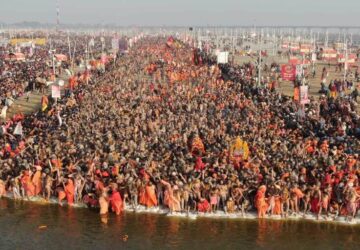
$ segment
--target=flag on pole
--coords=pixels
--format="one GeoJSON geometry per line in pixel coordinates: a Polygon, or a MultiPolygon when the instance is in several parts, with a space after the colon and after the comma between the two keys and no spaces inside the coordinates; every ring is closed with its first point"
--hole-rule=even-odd
{"type": "Polygon", "coordinates": [[[52,94],[52,98],[61,98],[61,95],[60,86],[58,86],[52,85],[51,88],[52,94]]]}
{"type": "Polygon", "coordinates": [[[6,118],[6,117],[8,106],[4,106],[1,111],[0,117],[5,120],[6,118]]]}
{"type": "Polygon", "coordinates": [[[59,123],[59,127],[61,127],[63,122],[62,123],[62,119],[60,115],[60,111],[58,111],[57,114],[57,118],[59,123]]]}
{"type": "Polygon", "coordinates": [[[15,128],[13,133],[14,135],[18,135],[22,136],[23,134],[23,128],[21,122],[18,122],[15,128]]]}
{"type": "Polygon", "coordinates": [[[47,96],[44,95],[41,100],[42,112],[43,112],[47,109],[48,105],[48,100],[47,96]]]}

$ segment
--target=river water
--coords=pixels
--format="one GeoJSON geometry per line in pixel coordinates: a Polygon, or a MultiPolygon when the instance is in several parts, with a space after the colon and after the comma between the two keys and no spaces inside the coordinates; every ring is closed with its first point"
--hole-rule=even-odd
{"type": "Polygon", "coordinates": [[[345,249],[360,249],[360,226],[353,226],[337,224],[306,221],[255,220],[199,218],[195,220],[183,218],[169,217],[165,215],[147,214],[137,214],[128,212],[120,216],[110,215],[107,224],[103,223],[96,211],[80,208],[60,207],[56,205],[41,205],[29,202],[0,199],[0,249],[48,249],[52,250],[61,249],[199,249],[203,250],[212,249],[345,249]]]}

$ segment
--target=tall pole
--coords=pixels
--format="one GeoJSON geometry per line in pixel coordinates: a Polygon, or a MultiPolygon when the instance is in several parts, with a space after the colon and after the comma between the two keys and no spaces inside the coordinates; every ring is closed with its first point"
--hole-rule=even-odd
{"type": "Polygon", "coordinates": [[[345,47],[345,55],[344,70],[344,83],[346,80],[347,75],[348,61],[348,55],[347,44],[347,40],[346,40],[344,45],[345,47]]]}
{"type": "Polygon", "coordinates": [[[56,16],[57,14],[56,21],[56,31],[59,31],[60,19],[60,13],[59,0],[57,0],[56,5],[56,16]]]}
{"type": "Polygon", "coordinates": [[[49,53],[51,57],[52,62],[53,74],[54,78],[54,82],[56,81],[55,68],[54,56],[55,54],[55,48],[53,51],[52,47],[52,43],[50,39],[50,49],[49,53]]]}
{"type": "Polygon", "coordinates": [[[325,46],[327,49],[328,45],[328,31],[326,28],[325,42],[325,46]]]}
{"type": "Polygon", "coordinates": [[[88,77],[89,79],[88,73],[89,75],[88,71],[88,67],[89,53],[88,55],[89,51],[89,43],[87,43],[86,52],[85,68],[86,75],[85,73],[86,79],[86,83],[88,86],[88,77]]]}
{"type": "Polygon", "coordinates": [[[68,33],[68,38],[67,36],[68,44],[69,54],[69,58],[71,65],[72,68],[72,58],[71,47],[69,35],[69,31],[68,33]]]}
{"type": "Polygon", "coordinates": [[[261,85],[261,65],[262,57],[261,48],[261,44],[260,46],[259,55],[258,70],[258,87],[262,86],[261,85]]]}
{"type": "MultiPolygon", "coordinates": [[[[52,54],[52,62],[53,68],[54,82],[56,81],[55,67],[54,54],[53,52],[52,54]]],[[[54,51],[55,53],[55,50],[54,51]]]]}

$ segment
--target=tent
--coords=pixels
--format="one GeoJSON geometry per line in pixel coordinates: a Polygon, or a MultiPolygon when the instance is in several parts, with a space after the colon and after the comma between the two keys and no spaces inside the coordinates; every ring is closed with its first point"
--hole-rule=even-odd
{"type": "Polygon", "coordinates": [[[229,52],[219,52],[219,54],[217,56],[217,63],[220,64],[224,64],[228,63],[229,52]]]}
{"type": "Polygon", "coordinates": [[[293,65],[307,65],[311,64],[311,61],[307,59],[302,59],[295,56],[291,56],[288,61],[288,64],[293,65]]]}
{"type": "Polygon", "coordinates": [[[57,61],[67,61],[67,59],[68,59],[66,55],[62,54],[55,54],[55,57],[57,61]]]}
{"type": "MultiPolygon", "coordinates": [[[[347,63],[351,65],[356,64],[357,56],[356,54],[352,53],[351,53],[347,55],[347,63]]],[[[345,63],[346,59],[346,55],[342,53],[338,55],[338,63],[345,63]]]]}
{"type": "Polygon", "coordinates": [[[323,50],[322,55],[322,59],[326,61],[330,61],[338,59],[337,58],[337,51],[334,49],[330,48],[326,48],[324,49],[323,50]]]}
{"type": "Polygon", "coordinates": [[[286,43],[286,42],[282,44],[281,47],[283,49],[289,49],[289,43],[286,43]]]}
{"type": "Polygon", "coordinates": [[[9,53],[8,58],[8,59],[13,60],[20,61],[24,61],[25,59],[25,55],[22,53],[9,53]]]}
{"type": "Polygon", "coordinates": [[[309,54],[311,52],[312,46],[311,44],[301,44],[300,47],[300,53],[303,54],[309,54]]]}
{"type": "Polygon", "coordinates": [[[300,51],[300,47],[298,43],[291,43],[289,47],[292,52],[299,52],[300,51]]]}
{"type": "Polygon", "coordinates": [[[288,61],[288,64],[295,65],[297,65],[302,64],[302,60],[294,56],[291,56],[288,61]]]}

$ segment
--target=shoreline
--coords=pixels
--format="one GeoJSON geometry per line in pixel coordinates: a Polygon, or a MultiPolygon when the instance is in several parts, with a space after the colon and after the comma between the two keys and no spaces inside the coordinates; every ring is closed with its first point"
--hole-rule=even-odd
{"type": "MultiPolygon", "coordinates": [[[[157,207],[147,208],[139,204],[135,210],[131,205],[125,204],[124,211],[128,213],[147,214],[151,214],[162,215],[167,217],[180,218],[191,220],[195,220],[199,218],[216,219],[227,219],[232,220],[236,219],[241,220],[259,220],[255,212],[249,212],[244,214],[244,215],[240,212],[231,213],[226,213],[219,210],[215,212],[206,213],[198,212],[178,212],[170,213],[168,208],[162,207],[157,207]]],[[[345,216],[338,216],[335,218],[327,218],[323,215],[318,219],[316,218],[317,216],[311,213],[306,214],[305,217],[302,213],[300,214],[290,215],[285,218],[281,217],[281,215],[266,215],[266,217],[260,220],[281,221],[298,221],[302,220],[307,221],[322,223],[332,223],[340,225],[355,226],[360,226],[360,215],[358,215],[351,221],[347,221],[345,216]]],[[[60,205],[56,198],[52,197],[48,202],[42,197],[31,197],[30,199],[24,198],[18,199],[14,199],[12,195],[7,194],[2,197],[13,201],[30,202],[39,205],[57,205],[63,207],[72,207],[78,209],[89,209],[87,205],[81,202],[70,206],[67,203],[60,205]]]]}

